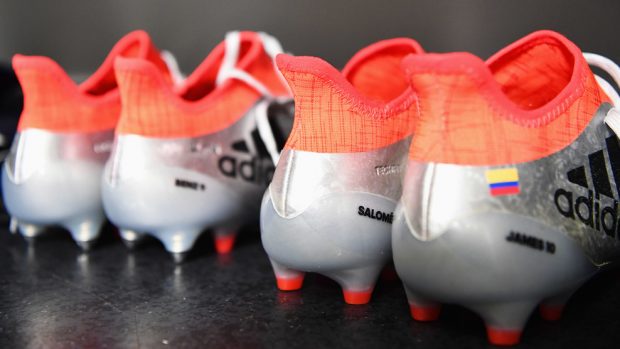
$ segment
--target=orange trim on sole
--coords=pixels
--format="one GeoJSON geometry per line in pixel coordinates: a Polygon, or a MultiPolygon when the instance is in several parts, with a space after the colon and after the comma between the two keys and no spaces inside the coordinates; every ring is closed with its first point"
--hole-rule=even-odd
{"type": "Polygon", "coordinates": [[[236,235],[232,234],[231,235],[227,235],[215,236],[214,241],[215,248],[217,253],[220,254],[227,254],[231,252],[235,243],[236,239],[236,235]]]}
{"type": "Polygon", "coordinates": [[[306,274],[300,274],[302,275],[296,277],[290,278],[285,278],[276,276],[277,286],[280,291],[294,291],[298,290],[302,288],[305,275],[306,274]]]}
{"type": "Polygon", "coordinates": [[[365,291],[357,291],[343,290],[344,299],[347,304],[354,305],[361,305],[369,303],[374,289],[372,289],[365,291]]]}
{"type": "Polygon", "coordinates": [[[518,344],[520,341],[522,331],[518,330],[510,330],[498,329],[493,327],[487,326],[487,334],[489,342],[494,345],[503,346],[510,346],[518,344]]]}

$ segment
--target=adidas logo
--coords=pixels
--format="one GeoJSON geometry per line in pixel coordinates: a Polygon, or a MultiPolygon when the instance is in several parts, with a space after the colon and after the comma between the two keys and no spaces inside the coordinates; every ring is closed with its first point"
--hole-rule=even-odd
{"type": "Polygon", "coordinates": [[[567,172],[568,181],[588,190],[588,196],[575,196],[573,192],[561,188],[556,190],[554,197],[554,202],[557,209],[563,216],[574,220],[578,220],[585,225],[604,233],[611,237],[619,238],[618,229],[620,223],[618,219],[618,195],[620,195],[620,145],[616,136],[606,137],[606,148],[595,152],[588,155],[588,164],[573,169],[567,172]],[[614,185],[612,186],[610,175],[612,176],[614,185]],[[607,154],[608,161],[606,161],[605,153],[607,154]]]}
{"type": "Polygon", "coordinates": [[[225,155],[221,157],[218,162],[218,167],[222,174],[228,177],[235,178],[239,178],[245,181],[257,184],[263,184],[268,185],[271,180],[275,169],[272,163],[265,145],[258,134],[258,130],[254,129],[251,133],[253,151],[248,147],[248,143],[244,139],[238,140],[232,143],[231,148],[237,152],[246,154],[252,156],[249,160],[245,155],[243,158],[233,155],[225,155]]]}

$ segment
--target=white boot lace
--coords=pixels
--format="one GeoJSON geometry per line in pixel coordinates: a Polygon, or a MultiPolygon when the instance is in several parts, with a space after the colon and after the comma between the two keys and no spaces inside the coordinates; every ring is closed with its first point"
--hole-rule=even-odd
{"type": "Polygon", "coordinates": [[[170,73],[175,87],[181,85],[185,79],[184,75],[181,71],[179,67],[178,62],[175,56],[171,52],[166,50],[162,50],[160,54],[170,73]]]}
{"type": "MultiPolygon", "coordinates": [[[[270,104],[275,101],[279,101],[267,87],[248,73],[236,67],[238,59],[240,47],[240,33],[236,31],[227,33],[225,41],[225,53],[216,80],[217,86],[228,79],[234,78],[245,83],[256,90],[263,98],[256,107],[254,111],[258,132],[274,164],[276,166],[280,155],[275,138],[268,119],[268,109],[270,104]]],[[[284,84],[284,86],[288,86],[275,66],[275,56],[283,51],[279,41],[275,38],[265,33],[259,33],[265,51],[272,59],[274,65],[274,69],[284,84]]],[[[285,98],[286,101],[291,98],[285,98]]]]}

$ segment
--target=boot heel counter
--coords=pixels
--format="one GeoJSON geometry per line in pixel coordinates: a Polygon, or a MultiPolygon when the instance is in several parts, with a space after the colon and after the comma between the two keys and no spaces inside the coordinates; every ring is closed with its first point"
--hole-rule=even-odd
{"type": "Polygon", "coordinates": [[[5,175],[7,180],[11,183],[17,184],[21,181],[21,177],[20,172],[21,165],[18,159],[18,149],[20,149],[19,145],[22,140],[22,136],[20,132],[17,132],[14,138],[8,153],[4,160],[3,171],[5,175]]]}
{"type": "Polygon", "coordinates": [[[105,167],[103,179],[108,186],[115,187],[121,181],[129,177],[138,177],[146,175],[147,169],[152,167],[153,162],[157,160],[155,149],[144,145],[143,137],[135,135],[116,135],[114,141],[110,155],[105,167]]]}
{"type": "Polygon", "coordinates": [[[9,153],[5,160],[5,171],[9,180],[14,184],[19,185],[29,180],[37,171],[44,170],[51,163],[58,159],[58,146],[54,140],[52,135],[42,130],[25,130],[27,131],[18,132],[15,137],[9,153]]]}
{"type": "Polygon", "coordinates": [[[277,165],[271,182],[268,188],[268,195],[276,213],[282,217],[287,218],[291,218],[299,213],[295,208],[288,200],[290,196],[290,189],[293,179],[295,156],[295,151],[288,149],[284,149],[277,165]]]}
{"type": "Polygon", "coordinates": [[[481,210],[493,209],[495,202],[489,188],[488,170],[484,168],[448,164],[422,163],[410,160],[404,184],[402,202],[405,219],[412,233],[419,239],[423,241],[433,240],[445,233],[449,224],[453,221],[476,213],[481,210]]]}
{"type": "Polygon", "coordinates": [[[270,186],[270,194],[273,200],[274,208],[281,216],[291,218],[302,212],[314,202],[334,193],[361,193],[367,196],[385,198],[395,206],[402,193],[402,180],[404,164],[408,147],[410,143],[410,138],[405,138],[388,146],[366,152],[348,153],[323,153],[286,149],[283,153],[276,169],[274,177],[270,186]]]}
{"type": "Polygon", "coordinates": [[[431,232],[429,225],[430,222],[431,204],[432,193],[435,185],[434,181],[435,175],[436,165],[431,163],[421,164],[410,160],[404,181],[403,194],[401,201],[403,206],[403,214],[412,234],[417,238],[423,241],[431,240],[436,233],[431,232]]]}

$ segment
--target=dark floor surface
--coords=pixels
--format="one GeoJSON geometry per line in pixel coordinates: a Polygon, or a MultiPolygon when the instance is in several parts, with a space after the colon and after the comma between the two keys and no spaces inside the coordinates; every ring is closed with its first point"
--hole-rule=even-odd
{"type": "MultiPolygon", "coordinates": [[[[345,305],[340,289],[334,282],[316,275],[308,276],[302,291],[284,293],[277,291],[271,269],[255,229],[245,231],[236,248],[227,258],[215,255],[210,237],[206,234],[198,243],[191,259],[177,267],[158,242],[151,242],[130,253],[109,227],[103,240],[90,254],[81,253],[66,233],[59,231],[43,236],[31,247],[19,235],[12,235],[4,227],[0,232],[0,348],[59,348],[136,347],[281,348],[395,348],[464,348],[487,347],[483,323],[477,316],[461,307],[445,306],[439,322],[417,323],[410,319],[406,299],[399,282],[385,277],[380,281],[370,304],[361,306],[345,305]]],[[[532,315],[523,335],[521,348],[620,348],[620,272],[611,271],[593,280],[573,297],[562,319],[555,323],[542,321],[537,314],[532,315]]]]}

